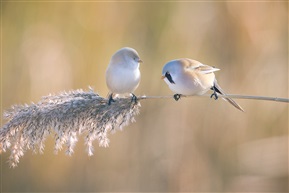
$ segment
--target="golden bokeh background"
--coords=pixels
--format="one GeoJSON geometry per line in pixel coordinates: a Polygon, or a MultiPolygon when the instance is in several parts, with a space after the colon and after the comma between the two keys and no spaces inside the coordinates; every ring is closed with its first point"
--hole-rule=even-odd
{"type": "MultiPolygon", "coordinates": [[[[142,81],[135,94],[140,95],[168,95],[173,94],[160,78],[163,64],[173,59],[187,57],[221,69],[216,74],[219,83],[227,93],[280,97],[288,97],[288,2],[159,2],[155,1],[101,2],[62,1],[56,2],[20,2],[6,1],[1,3],[2,35],[2,94],[1,118],[4,110],[15,104],[37,102],[42,96],[66,90],[87,89],[90,84],[101,96],[106,96],[108,92],[105,82],[105,70],[113,53],[122,47],[127,46],[135,48],[145,63],[141,65],[142,81]]],[[[207,98],[194,97],[181,99],[178,103],[172,99],[143,101],[140,115],[136,117],[136,122],[110,136],[110,148],[102,148],[95,142],[95,155],[88,158],[82,135],[76,146],[73,156],[66,156],[64,150],[55,155],[53,151],[54,140],[51,135],[46,141],[46,147],[43,155],[35,154],[28,150],[20,160],[18,167],[11,169],[7,163],[9,151],[1,155],[1,191],[6,192],[144,192],[284,192],[288,192],[288,104],[275,102],[248,100],[236,100],[247,111],[243,114],[222,100],[215,100],[207,98]]]]}

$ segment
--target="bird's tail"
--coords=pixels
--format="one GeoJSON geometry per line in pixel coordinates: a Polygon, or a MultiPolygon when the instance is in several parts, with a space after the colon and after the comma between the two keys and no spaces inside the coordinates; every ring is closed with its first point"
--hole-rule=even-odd
{"type": "MultiPolygon", "coordinates": [[[[222,98],[226,101],[227,101],[232,105],[239,110],[243,112],[245,112],[241,106],[236,102],[232,99],[230,98],[222,98]]],[[[215,79],[214,85],[212,89],[213,90],[218,93],[222,95],[226,96],[226,94],[221,88],[218,84],[216,80],[215,79]]]]}

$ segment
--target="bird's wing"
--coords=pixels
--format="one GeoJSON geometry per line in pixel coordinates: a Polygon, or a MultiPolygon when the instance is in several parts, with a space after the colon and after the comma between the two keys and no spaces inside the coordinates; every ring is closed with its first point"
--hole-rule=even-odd
{"type": "Polygon", "coordinates": [[[206,65],[202,65],[197,68],[196,69],[197,71],[203,74],[206,74],[211,73],[217,71],[221,70],[220,69],[210,66],[206,65]]]}
{"type": "Polygon", "coordinates": [[[189,66],[189,70],[201,73],[202,74],[206,74],[214,72],[220,70],[220,69],[210,66],[199,63],[198,64],[194,64],[189,66]]]}

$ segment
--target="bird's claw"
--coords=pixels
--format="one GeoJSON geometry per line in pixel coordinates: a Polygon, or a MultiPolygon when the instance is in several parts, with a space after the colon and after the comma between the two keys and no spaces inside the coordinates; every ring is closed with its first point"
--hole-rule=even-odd
{"type": "Polygon", "coordinates": [[[131,102],[134,102],[136,104],[138,99],[137,96],[132,93],[131,92],[132,95],[131,102]]]}
{"type": "Polygon", "coordinates": [[[114,94],[110,94],[109,96],[108,105],[111,105],[112,102],[116,102],[115,101],[112,96],[114,94]]]}
{"type": "MultiPolygon", "coordinates": [[[[211,94],[210,98],[214,98],[216,101],[218,99],[217,90],[216,92],[217,88],[214,86],[210,88],[212,89],[210,90],[213,90],[213,94],[211,94]]],[[[219,92],[219,91],[218,90],[218,92],[219,92]]]]}
{"type": "Polygon", "coordinates": [[[176,100],[174,101],[178,101],[181,97],[181,95],[180,94],[176,94],[174,96],[173,94],[173,98],[176,100]]]}
{"type": "Polygon", "coordinates": [[[213,95],[212,93],[210,97],[210,98],[214,98],[216,101],[218,98],[218,96],[216,92],[214,91],[213,95]]]}

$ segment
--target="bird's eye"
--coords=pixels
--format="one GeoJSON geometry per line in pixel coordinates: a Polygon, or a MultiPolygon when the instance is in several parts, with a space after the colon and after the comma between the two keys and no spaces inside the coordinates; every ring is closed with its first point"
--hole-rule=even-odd
{"type": "Polygon", "coordinates": [[[166,71],[165,76],[169,81],[170,83],[175,84],[175,83],[172,78],[169,72],[167,72],[166,71]]]}

